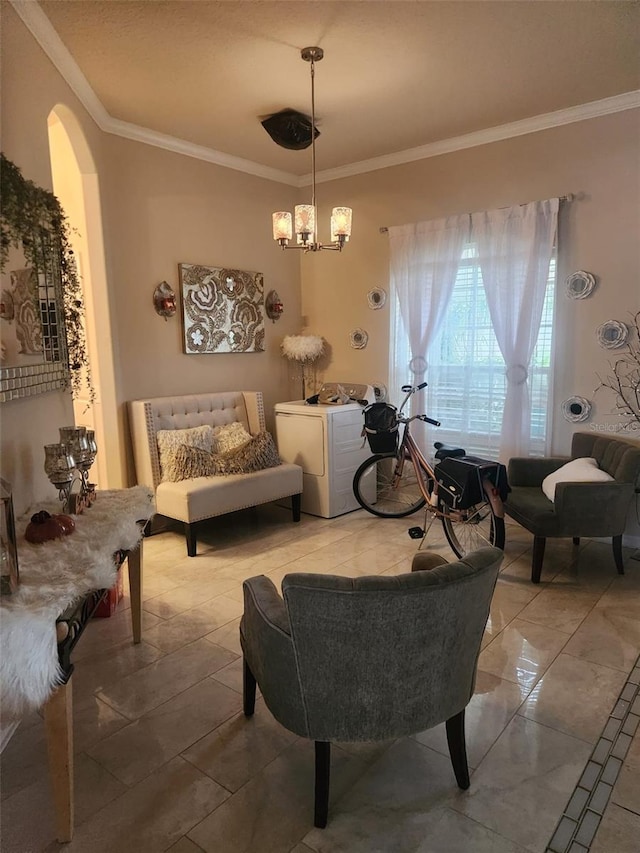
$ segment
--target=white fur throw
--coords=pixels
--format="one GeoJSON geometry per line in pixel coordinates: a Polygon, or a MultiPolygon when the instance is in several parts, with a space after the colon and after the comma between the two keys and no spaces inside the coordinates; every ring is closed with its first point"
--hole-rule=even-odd
{"type": "Polygon", "coordinates": [[[120,549],[131,550],[139,545],[140,531],[136,521],[149,519],[154,511],[152,494],[147,487],[139,486],[129,489],[99,492],[95,503],[81,515],[75,517],[76,529],[70,536],[40,544],[30,544],[24,538],[24,531],[32,513],[44,507],[53,514],[60,511],[59,503],[34,507],[16,522],[20,584],[17,592],[0,600],[0,682],[3,717],[15,717],[30,709],[37,709],[45,702],[59,681],[59,671],[55,625],[56,618],[72,603],[91,591],[113,586],[117,572],[112,555],[120,549]]]}

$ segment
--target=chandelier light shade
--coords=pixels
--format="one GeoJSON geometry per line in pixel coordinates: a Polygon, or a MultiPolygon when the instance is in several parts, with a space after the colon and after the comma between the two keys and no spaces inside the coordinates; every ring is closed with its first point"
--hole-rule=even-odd
{"type": "Polygon", "coordinates": [[[315,252],[324,249],[340,251],[351,236],[352,210],[347,207],[333,207],[330,225],[330,242],[324,244],[318,241],[317,230],[315,142],[315,63],[323,59],[323,50],[319,47],[306,47],[301,52],[302,59],[310,63],[311,75],[311,123],[312,131],[311,138],[312,160],[312,197],[311,204],[296,205],[293,220],[290,211],[278,211],[272,214],[273,237],[283,249],[301,249],[307,252],[315,252]],[[288,245],[293,238],[293,229],[295,225],[296,243],[288,245]]]}
{"type": "Polygon", "coordinates": [[[289,241],[292,237],[292,217],[290,212],[284,211],[279,211],[272,214],[273,226],[273,235],[275,240],[280,241],[289,241]]]}

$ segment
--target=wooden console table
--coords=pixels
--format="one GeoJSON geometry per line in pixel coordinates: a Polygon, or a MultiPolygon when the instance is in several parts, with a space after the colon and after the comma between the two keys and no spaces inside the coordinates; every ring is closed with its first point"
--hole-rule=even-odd
{"type": "Polygon", "coordinates": [[[71,655],[96,608],[115,581],[118,568],[127,561],[130,587],[133,643],[141,642],[143,551],[144,527],[154,511],[151,494],[144,487],[99,493],[96,503],[76,519],[76,531],[63,540],[32,546],[23,539],[27,518],[16,522],[21,586],[14,596],[3,597],[0,636],[3,646],[2,676],[3,702],[18,720],[22,711],[43,705],[48,755],[56,817],[57,838],[61,843],[72,840],[74,825],[74,809],[72,665],[71,655]],[[20,640],[24,625],[24,634],[35,631],[39,646],[51,643],[56,649],[44,663],[39,659],[36,675],[31,680],[29,645],[20,640]],[[73,566],[71,578],[67,566],[73,566]]]}

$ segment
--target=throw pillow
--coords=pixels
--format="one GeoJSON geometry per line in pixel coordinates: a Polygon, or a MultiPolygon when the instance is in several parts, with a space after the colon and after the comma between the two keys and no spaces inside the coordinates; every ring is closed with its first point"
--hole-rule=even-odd
{"type": "Polygon", "coordinates": [[[214,464],[215,456],[210,452],[194,446],[182,445],[176,450],[175,457],[175,464],[171,474],[175,477],[174,482],[193,478],[210,476],[216,472],[214,464]]]}
{"type": "Polygon", "coordinates": [[[249,473],[280,465],[281,460],[272,437],[268,432],[263,432],[225,454],[216,454],[195,446],[181,445],[175,452],[173,465],[170,472],[174,482],[192,478],[216,475],[228,475],[249,473]]]}
{"type": "Polygon", "coordinates": [[[280,465],[281,460],[271,434],[265,431],[252,438],[246,443],[225,454],[213,456],[213,473],[220,474],[238,474],[249,473],[280,465]]]}
{"type": "Polygon", "coordinates": [[[220,454],[227,453],[247,443],[251,438],[251,434],[247,432],[242,423],[238,422],[227,424],[213,428],[213,447],[209,448],[215,453],[220,454]]]}
{"type": "Polygon", "coordinates": [[[176,465],[176,453],[179,447],[186,445],[210,451],[213,449],[213,428],[208,424],[197,427],[179,430],[158,430],[157,435],[157,441],[160,458],[161,474],[163,480],[175,481],[181,479],[179,469],[176,465]]]}
{"type": "Polygon", "coordinates": [[[596,459],[591,457],[574,459],[546,477],[542,483],[542,490],[550,501],[554,502],[556,484],[562,482],[602,482],[615,480],[612,476],[599,468],[596,459]]]}

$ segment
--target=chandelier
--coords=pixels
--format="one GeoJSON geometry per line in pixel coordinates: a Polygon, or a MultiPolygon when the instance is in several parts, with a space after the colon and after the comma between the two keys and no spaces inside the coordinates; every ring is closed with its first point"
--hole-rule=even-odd
{"type": "Polygon", "coordinates": [[[310,63],[311,89],[311,137],[312,159],[312,195],[311,204],[295,205],[295,220],[296,244],[288,245],[293,235],[292,213],[285,211],[273,212],[273,237],[283,249],[301,249],[307,252],[315,252],[324,249],[340,251],[351,235],[352,209],[347,207],[333,207],[331,218],[331,242],[323,244],[317,240],[316,211],[315,122],[315,91],[314,87],[315,63],[323,58],[324,52],[319,46],[302,48],[301,55],[303,60],[310,63]]]}

